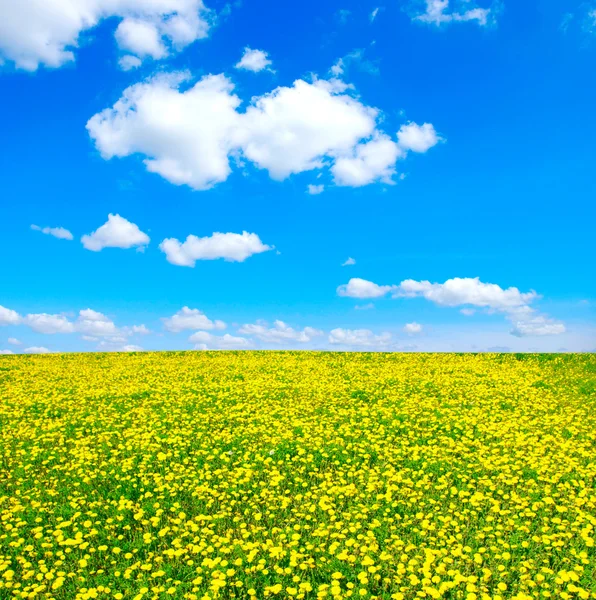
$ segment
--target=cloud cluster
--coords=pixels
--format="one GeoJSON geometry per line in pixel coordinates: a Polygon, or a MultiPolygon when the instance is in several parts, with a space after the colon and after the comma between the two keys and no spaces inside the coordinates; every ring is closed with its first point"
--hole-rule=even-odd
{"type": "Polygon", "coordinates": [[[350,329],[336,328],[329,332],[328,340],[329,344],[349,347],[370,349],[385,350],[389,348],[393,343],[393,338],[390,332],[386,332],[376,335],[369,329],[350,329]]]}
{"type": "Polygon", "coordinates": [[[337,287],[337,295],[359,299],[372,298],[379,298],[391,293],[393,298],[423,298],[439,306],[452,307],[464,306],[460,311],[467,316],[474,315],[473,306],[491,312],[504,313],[514,324],[511,335],[522,336],[553,335],[566,332],[564,324],[537,314],[530,304],[540,297],[535,291],[521,292],[517,287],[502,288],[496,284],[482,282],[479,278],[460,278],[456,277],[441,283],[433,283],[429,281],[405,280],[397,285],[379,285],[373,282],[358,278],[351,278],[348,283],[337,287]]]}
{"type": "Polygon", "coordinates": [[[497,9],[477,7],[472,0],[455,0],[454,4],[458,7],[454,9],[450,7],[450,0],[424,0],[424,8],[423,12],[416,12],[413,17],[413,20],[439,26],[447,23],[460,22],[475,22],[480,26],[485,26],[490,25],[497,9]]]}
{"type": "Polygon", "coordinates": [[[330,168],[337,185],[359,186],[379,181],[390,183],[395,170],[395,162],[409,151],[423,152],[440,140],[431,124],[418,125],[411,123],[402,128],[394,140],[377,128],[378,110],[364,104],[352,94],[349,86],[337,79],[308,82],[299,79],[291,86],[281,86],[266,94],[253,98],[244,112],[240,112],[241,99],[235,94],[232,81],[224,75],[207,75],[193,84],[189,73],[171,73],[158,75],[128,88],[114,105],[93,116],[87,123],[88,132],[104,159],[138,154],[145,155],[144,164],[148,170],[177,185],[187,185],[196,190],[206,190],[227,179],[231,172],[230,158],[246,159],[258,168],[266,170],[273,179],[282,180],[293,174],[330,168]]]}
{"type": "Polygon", "coordinates": [[[313,338],[324,335],[323,331],[310,327],[306,327],[301,330],[297,330],[289,326],[281,320],[275,320],[271,328],[266,321],[258,321],[254,324],[245,324],[240,327],[238,331],[242,334],[256,336],[261,342],[280,344],[292,341],[302,343],[310,342],[313,338]]]}
{"type": "Polygon", "coordinates": [[[233,336],[229,334],[225,334],[222,336],[217,336],[205,331],[199,331],[189,336],[189,341],[195,343],[194,349],[199,350],[233,350],[246,349],[252,347],[251,341],[243,337],[233,336]]]}
{"type": "MultiPolygon", "coordinates": [[[[0,306],[0,325],[23,325],[30,328],[34,332],[46,335],[65,334],[80,334],[85,341],[98,341],[102,340],[107,343],[118,344],[126,343],[129,337],[135,335],[145,335],[151,332],[145,325],[136,325],[129,327],[119,328],[109,317],[102,313],[89,308],[80,310],[77,319],[71,320],[66,314],[36,313],[30,313],[23,316],[13,310],[0,306]]],[[[9,344],[20,345],[20,341],[15,338],[9,338],[9,344]]]]}
{"type": "Polygon", "coordinates": [[[210,26],[211,14],[201,0],[153,0],[149,1],[129,0],[2,0],[0,4],[2,16],[0,20],[0,56],[14,63],[17,68],[32,71],[37,70],[40,65],[56,68],[74,60],[83,33],[88,31],[106,19],[118,19],[118,24],[115,33],[115,38],[121,51],[125,53],[120,62],[121,67],[125,69],[136,68],[145,58],[160,59],[179,51],[196,40],[207,37],[210,26]]]}

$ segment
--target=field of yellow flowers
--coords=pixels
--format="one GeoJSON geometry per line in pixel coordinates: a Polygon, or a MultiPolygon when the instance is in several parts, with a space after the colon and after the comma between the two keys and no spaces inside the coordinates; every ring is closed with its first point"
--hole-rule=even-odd
{"type": "Polygon", "coordinates": [[[357,598],[365,600],[431,598],[466,599],[596,598],[596,355],[442,355],[288,352],[168,352],[164,353],[2,356],[0,362],[0,598],[106,599],[357,598]]]}

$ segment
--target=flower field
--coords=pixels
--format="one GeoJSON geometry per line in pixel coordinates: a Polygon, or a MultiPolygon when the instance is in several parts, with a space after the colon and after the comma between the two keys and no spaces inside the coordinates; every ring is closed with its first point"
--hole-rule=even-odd
{"type": "Polygon", "coordinates": [[[485,599],[596,598],[596,355],[443,355],[283,352],[169,352],[126,354],[84,354],[0,357],[0,598],[108,599],[349,598],[407,600],[417,598],[485,599]]]}

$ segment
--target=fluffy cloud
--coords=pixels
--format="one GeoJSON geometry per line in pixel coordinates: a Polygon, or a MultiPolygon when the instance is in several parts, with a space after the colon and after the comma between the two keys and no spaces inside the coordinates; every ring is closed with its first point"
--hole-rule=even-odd
{"type": "Polygon", "coordinates": [[[321,184],[317,185],[309,184],[307,187],[307,193],[311,195],[317,195],[323,192],[324,190],[324,185],[321,184]]]}
{"type": "Polygon", "coordinates": [[[328,338],[329,344],[360,348],[383,349],[387,349],[393,342],[391,334],[386,331],[376,336],[371,330],[365,329],[358,329],[354,330],[348,329],[336,328],[331,331],[328,338]]]}
{"type": "Polygon", "coordinates": [[[253,49],[246,47],[243,55],[240,61],[234,66],[238,69],[247,70],[254,72],[258,72],[266,69],[272,71],[269,67],[273,62],[268,58],[268,53],[263,51],[264,50],[253,49]]]}
{"type": "Polygon", "coordinates": [[[408,149],[420,151],[424,144],[430,147],[432,125],[425,123],[416,137],[413,123],[401,133],[402,142],[396,142],[377,129],[378,110],[364,104],[350,93],[350,87],[337,79],[309,82],[298,80],[290,87],[282,86],[264,95],[253,98],[244,113],[238,111],[242,100],[233,93],[234,85],[225,75],[207,75],[191,86],[188,73],[171,73],[160,75],[127,88],[114,106],[94,115],[87,123],[88,131],[104,159],[141,154],[146,156],[144,163],[148,171],[156,173],[176,185],[187,185],[196,190],[206,190],[227,179],[231,171],[229,156],[247,159],[257,167],[268,171],[271,179],[282,180],[293,174],[331,167],[336,181],[340,185],[364,185],[378,180],[389,182],[397,158],[405,156],[408,149]]]}
{"type": "Polygon", "coordinates": [[[252,343],[247,339],[242,337],[225,334],[222,336],[217,336],[205,331],[199,331],[189,336],[189,341],[195,343],[195,349],[199,350],[218,349],[242,349],[251,347],[252,343]]]}
{"type": "Polygon", "coordinates": [[[128,71],[141,67],[142,61],[138,57],[130,55],[125,55],[119,59],[118,63],[120,67],[123,71],[128,71]]]}
{"type": "Polygon", "coordinates": [[[556,335],[565,333],[566,329],[563,323],[541,316],[537,316],[527,320],[514,321],[513,327],[510,333],[517,337],[556,335]]]}
{"type": "Polygon", "coordinates": [[[351,257],[350,257],[340,266],[351,266],[356,264],[356,260],[351,257]]]}
{"type": "Polygon", "coordinates": [[[204,313],[197,309],[192,309],[186,306],[171,317],[162,319],[165,329],[171,332],[179,332],[185,330],[220,330],[226,328],[226,324],[222,321],[218,320],[214,321],[210,320],[204,313]]]}
{"type": "Polygon", "coordinates": [[[67,319],[64,315],[56,314],[39,313],[37,314],[29,314],[24,318],[23,322],[35,332],[45,334],[65,334],[75,332],[74,324],[67,319]]]}
{"type": "Polygon", "coordinates": [[[378,285],[372,282],[359,278],[351,278],[347,284],[341,285],[337,288],[337,293],[339,296],[363,299],[368,298],[376,298],[384,296],[396,286],[382,285],[378,285]]]}
{"type": "Polygon", "coordinates": [[[305,327],[302,331],[293,329],[281,320],[275,320],[272,328],[269,328],[268,323],[264,321],[259,321],[255,324],[244,324],[238,331],[242,334],[255,336],[260,340],[266,343],[274,343],[278,344],[285,343],[292,341],[303,343],[309,342],[315,337],[323,335],[323,331],[310,327],[305,327]]]}
{"type": "Polygon", "coordinates": [[[19,340],[13,337],[9,337],[8,340],[7,340],[9,344],[14,345],[22,345],[22,342],[19,340]]]}
{"type": "Polygon", "coordinates": [[[0,349],[0,355],[10,355],[14,354],[14,352],[8,349],[0,349]]]}
{"type": "Polygon", "coordinates": [[[437,144],[441,139],[435,130],[433,125],[429,123],[425,123],[421,126],[411,122],[401,126],[397,134],[398,142],[400,148],[405,151],[410,150],[417,153],[424,153],[437,144]]]}
{"type": "Polygon", "coordinates": [[[412,323],[408,323],[403,327],[403,331],[408,334],[410,335],[414,335],[422,332],[423,327],[419,323],[413,322],[412,323]]]}
{"type": "Polygon", "coordinates": [[[384,134],[379,134],[370,141],[355,146],[352,156],[339,157],[331,169],[336,185],[343,186],[360,187],[378,181],[389,184],[393,183],[392,178],[395,173],[395,166],[397,159],[405,154],[396,143],[384,134]]]}
{"type": "Polygon", "coordinates": [[[102,21],[112,18],[120,19],[116,32],[116,39],[121,49],[143,57],[161,58],[207,36],[209,28],[210,14],[201,0],[152,0],[143,2],[138,0],[1,0],[0,41],[0,56],[13,62],[17,68],[34,71],[42,64],[48,67],[57,67],[74,60],[74,52],[78,46],[81,34],[93,28],[102,21]]]}
{"type": "Polygon", "coordinates": [[[490,23],[491,9],[475,7],[472,0],[462,0],[454,2],[460,9],[450,10],[450,0],[425,0],[425,10],[421,13],[415,14],[413,18],[414,20],[439,26],[446,23],[457,22],[476,22],[481,26],[486,26],[490,23]]]}
{"type": "Polygon", "coordinates": [[[29,347],[23,350],[24,353],[33,354],[45,354],[50,353],[50,350],[44,347],[34,346],[33,347],[29,347]]]}
{"type": "Polygon", "coordinates": [[[18,325],[21,321],[21,316],[15,311],[4,307],[0,305],[0,326],[5,325],[18,325]]]}
{"type": "Polygon", "coordinates": [[[272,250],[274,247],[263,244],[257,234],[244,231],[242,234],[232,233],[214,233],[210,236],[201,238],[190,234],[183,243],[173,237],[164,240],[159,246],[160,250],[166,254],[166,258],[170,263],[180,266],[194,267],[197,260],[213,260],[222,258],[228,261],[242,262],[252,255],[272,250]]]}
{"type": "Polygon", "coordinates": [[[50,235],[59,239],[73,240],[73,236],[70,231],[62,227],[56,227],[54,228],[50,227],[46,227],[42,228],[36,225],[31,225],[31,229],[37,231],[41,231],[43,234],[50,235]]]}
{"type": "Polygon", "coordinates": [[[523,293],[514,287],[503,289],[499,285],[481,282],[479,278],[459,278],[455,277],[442,283],[433,283],[426,281],[404,280],[393,290],[394,297],[422,297],[439,305],[453,307],[461,305],[471,305],[506,312],[526,306],[531,302],[539,297],[534,291],[523,293]]]}
{"type": "Polygon", "coordinates": [[[87,336],[98,337],[111,337],[121,335],[114,322],[105,315],[91,309],[86,309],[79,312],[79,317],[75,325],[76,331],[87,336]]]}
{"type": "Polygon", "coordinates": [[[86,249],[93,251],[100,251],[105,248],[119,248],[126,249],[134,247],[143,248],[150,242],[150,238],[134,224],[117,214],[108,214],[108,221],[91,234],[85,235],[81,238],[81,242],[86,249]]]}

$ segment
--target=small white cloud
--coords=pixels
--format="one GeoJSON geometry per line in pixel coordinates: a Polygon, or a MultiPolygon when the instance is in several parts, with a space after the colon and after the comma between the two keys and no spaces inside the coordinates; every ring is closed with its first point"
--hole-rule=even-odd
{"type": "Polygon", "coordinates": [[[18,325],[22,319],[20,315],[15,311],[4,307],[0,305],[0,326],[5,325],[18,325]]]}
{"type": "Polygon", "coordinates": [[[351,15],[351,10],[347,9],[339,9],[336,13],[336,15],[335,15],[337,19],[341,25],[345,25],[348,21],[351,15]]]}
{"type": "Polygon", "coordinates": [[[371,330],[365,329],[350,330],[352,329],[335,328],[331,331],[328,338],[329,344],[337,345],[360,348],[387,349],[393,342],[392,335],[386,331],[376,336],[371,330]]]}
{"type": "Polygon", "coordinates": [[[460,310],[460,313],[466,316],[471,316],[475,314],[475,309],[469,308],[464,308],[460,310]]]}
{"type": "Polygon", "coordinates": [[[361,305],[357,305],[353,308],[356,310],[370,310],[375,308],[375,305],[372,303],[366,303],[368,304],[361,305]]]}
{"type": "Polygon", "coordinates": [[[403,331],[409,335],[413,335],[418,334],[422,332],[423,328],[419,323],[413,322],[412,323],[408,323],[403,327],[403,331]]]}
{"type": "Polygon", "coordinates": [[[347,266],[351,266],[356,264],[356,260],[351,257],[350,257],[341,265],[342,267],[347,266]]]}
{"type": "Polygon", "coordinates": [[[33,346],[25,349],[24,348],[24,353],[33,354],[45,354],[50,353],[50,350],[44,347],[33,346]]]}
{"type": "Polygon", "coordinates": [[[263,244],[257,234],[244,231],[242,234],[217,232],[209,236],[201,238],[190,234],[183,243],[174,238],[165,239],[159,246],[160,250],[166,254],[167,261],[178,266],[194,267],[197,260],[210,260],[223,259],[230,262],[242,262],[253,255],[271,250],[275,247],[263,244]]]}
{"type": "Polygon", "coordinates": [[[313,338],[325,334],[322,331],[311,327],[306,327],[302,330],[297,330],[289,326],[281,320],[275,320],[272,328],[269,328],[268,323],[264,321],[258,321],[254,324],[244,324],[238,331],[243,334],[256,336],[259,340],[268,343],[286,343],[292,341],[303,343],[310,342],[313,338]]]}
{"type": "Polygon", "coordinates": [[[121,347],[120,351],[125,352],[139,352],[144,351],[144,349],[137,345],[133,345],[129,344],[121,347]]]}
{"type": "Polygon", "coordinates": [[[50,235],[59,239],[73,240],[73,236],[70,231],[62,227],[44,227],[42,228],[36,225],[31,225],[32,230],[40,231],[46,235],[50,235]]]}
{"type": "Polygon", "coordinates": [[[527,320],[518,321],[514,322],[513,328],[510,332],[513,336],[519,337],[557,335],[562,334],[566,332],[566,328],[563,323],[541,316],[537,316],[527,320]]]}
{"type": "Polygon", "coordinates": [[[272,62],[268,57],[268,53],[262,50],[254,49],[247,47],[245,47],[243,55],[240,61],[235,66],[235,68],[243,70],[248,70],[252,72],[259,72],[266,69],[271,71],[270,66],[272,62]]]}
{"type": "Polygon", "coordinates": [[[372,24],[376,18],[379,12],[379,7],[377,7],[370,13],[369,18],[369,19],[372,24]]]}
{"type": "Polygon", "coordinates": [[[147,335],[151,333],[151,330],[150,330],[143,324],[139,325],[133,325],[132,327],[126,328],[124,329],[126,330],[132,334],[139,335],[147,335]]]}
{"type": "Polygon", "coordinates": [[[372,282],[359,278],[351,278],[347,284],[341,285],[337,288],[337,293],[339,296],[363,299],[368,298],[378,298],[385,295],[396,286],[382,285],[378,285],[372,282]]]}
{"type": "Polygon", "coordinates": [[[88,309],[80,310],[78,320],[74,325],[76,331],[85,335],[95,337],[115,337],[122,335],[114,322],[105,315],[92,309],[88,309]]]}
{"type": "Polygon", "coordinates": [[[399,147],[406,151],[410,150],[417,153],[424,153],[434,146],[442,140],[437,134],[433,125],[429,123],[425,123],[421,126],[412,122],[401,126],[397,134],[398,142],[399,147]]]}
{"type": "Polygon", "coordinates": [[[214,321],[210,320],[202,311],[185,306],[174,315],[168,318],[162,318],[165,329],[171,332],[179,332],[185,330],[211,330],[215,329],[220,330],[226,328],[226,324],[222,321],[218,320],[214,321]]]}
{"type": "Polygon", "coordinates": [[[0,355],[10,355],[14,354],[14,352],[8,349],[0,349],[0,355]]]}
{"type": "Polygon", "coordinates": [[[119,59],[118,63],[120,67],[123,71],[128,71],[139,68],[143,62],[137,57],[132,55],[125,55],[119,59]]]}
{"type": "Polygon", "coordinates": [[[9,337],[7,341],[8,341],[9,344],[14,345],[22,345],[22,342],[16,338],[12,337],[9,337]]]}
{"type": "Polygon", "coordinates": [[[93,251],[100,251],[105,248],[119,248],[126,249],[134,247],[142,247],[149,244],[150,238],[134,224],[117,214],[108,214],[108,221],[91,234],[85,235],[81,238],[81,242],[86,249],[93,251]]]}
{"type": "Polygon", "coordinates": [[[491,22],[490,18],[495,16],[489,7],[486,9],[475,6],[473,0],[459,0],[454,2],[460,10],[450,10],[450,0],[425,0],[425,9],[423,13],[414,14],[413,20],[435,25],[438,26],[448,23],[457,22],[476,22],[481,26],[488,26],[491,22]]]}
{"type": "Polygon", "coordinates": [[[218,349],[243,349],[251,347],[252,345],[251,341],[243,337],[233,336],[229,334],[225,334],[222,336],[217,336],[205,331],[199,331],[189,336],[189,341],[195,343],[195,349],[199,350],[218,349]]]}
{"type": "Polygon", "coordinates": [[[324,191],[324,187],[326,187],[322,184],[318,185],[309,184],[307,187],[307,193],[311,195],[316,195],[320,194],[324,191]]]}
{"type": "Polygon", "coordinates": [[[344,56],[339,58],[336,62],[330,69],[330,73],[336,78],[344,75],[350,66],[355,66],[360,71],[374,75],[379,75],[379,68],[375,63],[365,58],[365,49],[355,49],[344,56]]]}

